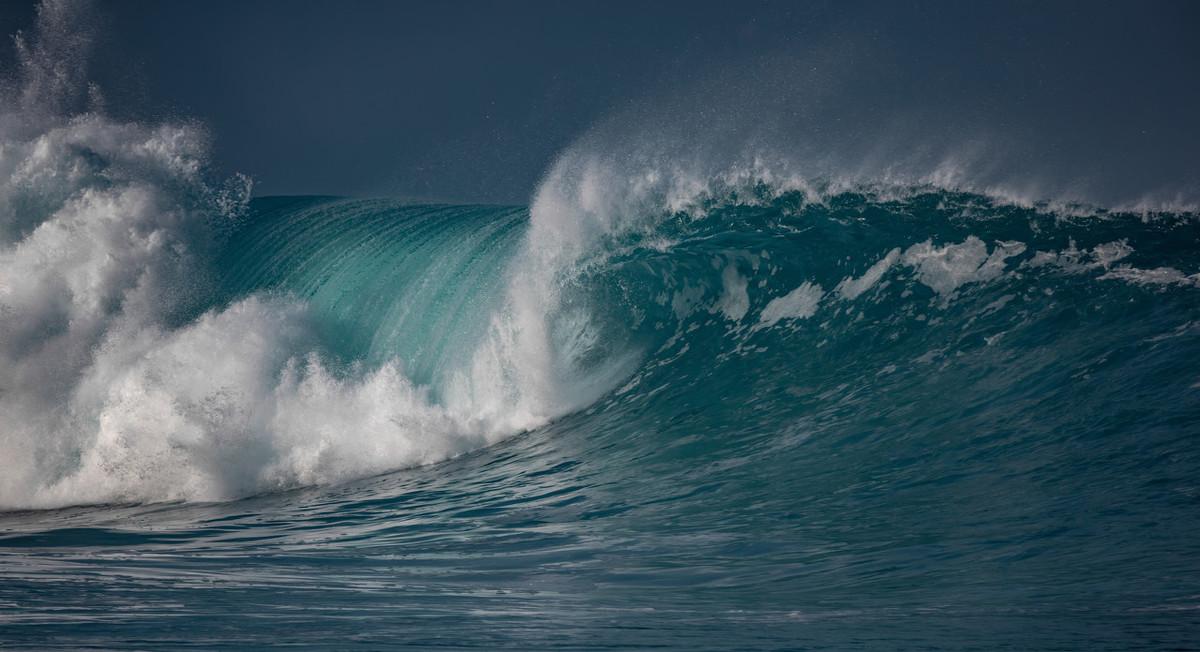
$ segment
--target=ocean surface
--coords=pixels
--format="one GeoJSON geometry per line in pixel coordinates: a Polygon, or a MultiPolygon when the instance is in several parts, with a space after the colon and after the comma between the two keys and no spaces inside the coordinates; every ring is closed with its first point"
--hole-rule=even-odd
{"type": "Polygon", "coordinates": [[[1063,650],[1200,650],[1200,214],[1185,199],[1103,207],[1064,197],[1043,199],[981,182],[951,161],[881,175],[809,168],[778,150],[682,145],[594,130],[561,153],[526,206],[431,204],[383,198],[254,197],[249,178],[213,179],[209,134],[196,123],[133,121],[106,116],[79,70],[67,3],[45,3],[36,40],[19,40],[20,83],[0,92],[0,649],[292,649],[1063,650]]]}

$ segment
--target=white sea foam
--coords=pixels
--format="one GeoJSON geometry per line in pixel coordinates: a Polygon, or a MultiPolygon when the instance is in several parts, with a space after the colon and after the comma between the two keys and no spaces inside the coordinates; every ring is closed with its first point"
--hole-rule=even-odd
{"type": "Polygon", "coordinates": [[[713,312],[720,312],[733,321],[740,321],[749,310],[750,302],[747,290],[749,281],[739,273],[736,265],[730,264],[725,269],[722,275],[723,289],[722,294],[712,309],[713,312]]]}
{"type": "Polygon", "coordinates": [[[961,243],[936,246],[930,240],[910,246],[903,254],[902,263],[916,269],[919,281],[932,289],[944,298],[950,298],[960,286],[992,280],[1005,273],[1006,260],[1023,252],[1026,246],[1019,242],[998,242],[990,253],[986,243],[974,236],[969,236],[961,243]]]}
{"type": "Polygon", "coordinates": [[[773,299],[766,305],[760,314],[758,328],[765,328],[773,326],[782,320],[789,319],[807,319],[815,315],[817,311],[824,292],[820,285],[808,281],[783,296],[773,299]]]}
{"type": "Polygon", "coordinates": [[[1067,249],[1060,251],[1040,251],[1023,265],[1032,268],[1053,267],[1070,274],[1102,272],[1096,278],[1100,280],[1117,280],[1141,286],[1200,286],[1200,274],[1187,274],[1173,267],[1161,267],[1144,269],[1121,263],[1135,251],[1125,239],[1097,245],[1090,249],[1080,250],[1072,240],[1067,249]]]}
{"type": "Polygon", "coordinates": [[[1109,270],[1098,278],[1102,280],[1114,279],[1145,286],[1167,286],[1171,285],[1200,287],[1200,274],[1188,275],[1172,267],[1161,267],[1149,269],[1141,269],[1128,266],[1120,266],[1109,270]]]}
{"type": "Polygon", "coordinates": [[[839,293],[844,299],[853,300],[874,286],[900,258],[901,252],[900,248],[894,248],[881,259],[874,264],[859,278],[846,277],[835,287],[835,291],[839,293]]]}
{"type": "Polygon", "coordinates": [[[305,305],[295,300],[252,296],[192,318],[212,301],[207,264],[216,241],[246,203],[248,181],[213,187],[203,179],[208,144],[202,130],[187,124],[146,125],[109,120],[74,95],[79,70],[61,66],[86,58],[71,4],[50,1],[41,6],[37,33],[23,40],[20,88],[0,110],[0,479],[0,509],[117,501],[222,500],[271,489],[338,481],[406,466],[435,462],[541,424],[615,386],[634,358],[613,354],[609,363],[580,368],[595,340],[593,323],[556,310],[560,280],[581,251],[571,223],[541,209],[524,255],[531,262],[511,277],[504,304],[469,364],[450,372],[439,403],[430,399],[430,389],[411,383],[396,360],[374,368],[333,369],[321,359],[305,305]]]}
{"type": "Polygon", "coordinates": [[[1080,273],[1092,270],[1106,270],[1116,263],[1128,257],[1135,250],[1124,240],[1100,244],[1089,250],[1079,250],[1074,241],[1070,241],[1068,248],[1061,251],[1040,251],[1022,265],[1025,267],[1032,268],[1051,266],[1072,273],[1080,273]]]}

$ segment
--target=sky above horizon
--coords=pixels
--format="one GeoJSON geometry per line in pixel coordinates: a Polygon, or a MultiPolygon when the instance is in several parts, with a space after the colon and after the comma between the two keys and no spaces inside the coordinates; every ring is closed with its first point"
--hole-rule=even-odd
{"type": "MultiPolygon", "coordinates": [[[[883,80],[895,105],[941,104],[948,112],[1028,136],[1040,164],[1064,169],[1084,164],[1135,190],[1163,179],[1182,186],[1198,179],[1200,72],[1200,3],[702,2],[453,2],[427,3],[224,0],[216,2],[98,2],[101,37],[91,75],[102,85],[110,112],[128,118],[200,119],[213,134],[215,170],[251,174],[258,194],[390,195],[439,200],[525,203],[558,153],[598,122],[636,104],[731,73],[752,80],[724,92],[765,96],[807,73],[813,49],[848,47],[859,54],[848,75],[883,80]]],[[[33,3],[11,0],[0,4],[0,26],[6,34],[29,27],[33,3]]],[[[838,97],[848,108],[879,103],[871,84],[851,85],[838,97]]],[[[702,113],[707,102],[700,96],[689,106],[702,113]]]]}

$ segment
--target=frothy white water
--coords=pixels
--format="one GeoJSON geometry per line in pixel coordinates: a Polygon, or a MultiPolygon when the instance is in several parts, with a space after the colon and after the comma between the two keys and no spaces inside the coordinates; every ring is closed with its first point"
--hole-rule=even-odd
{"type": "Polygon", "coordinates": [[[69,471],[68,465],[89,443],[89,429],[81,425],[95,418],[80,402],[80,392],[102,372],[96,358],[133,357],[145,333],[170,320],[202,298],[202,258],[210,241],[211,217],[197,208],[209,192],[199,179],[204,147],[202,135],[185,127],[114,124],[92,114],[65,120],[27,138],[29,124],[10,112],[0,146],[0,360],[0,447],[6,467],[0,486],[0,504],[30,505],[39,489],[69,471]]]}
{"type": "Polygon", "coordinates": [[[541,378],[547,369],[566,379],[549,345],[537,296],[520,290],[532,281],[514,282],[513,304],[495,318],[491,337],[481,345],[471,367],[455,372],[442,404],[431,401],[429,388],[413,385],[395,360],[374,369],[331,370],[321,359],[303,303],[253,296],[190,321],[187,317],[208,299],[207,256],[229,215],[221,210],[231,202],[202,183],[203,138],[185,126],[144,128],[89,115],[75,118],[28,141],[4,141],[4,246],[0,250],[0,460],[0,508],[41,507],[93,502],[227,499],[272,489],[340,481],[402,467],[439,461],[542,423],[574,405],[558,402],[562,387],[541,378]]]}
{"type": "Polygon", "coordinates": [[[846,300],[853,300],[877,284],[884,275],[901,258],[901,252],[899,248],[893,248],[884,257],[875,263],[859,278],[845,277],[834,289],[846,300]]]}
{"type": "Polygon", "coordinates": [[[1004,273],[1006,259],[1019,255],[1027,248],[1022,242],[998,242],[989,254],[987,243],[974,236],[969,236],[963,243],[949,244],[939,247],[928,241],[911,246],[904,253],[902,261],[917,270],[919,280],[944,298],[949,298],[962,285],[995,279],[1004,273]]]}
{"type": "Polygon", "coordinates": [[[588,402],[616,381],[621,365],[582,369],[578,362],[595,341],[588,318],[555,319],[559,293],[579,250],[566,239],[547,238],[546,218],[539,218],[508,286],[508,296],[468,366],[448,372],[440,403],[430,400],[431,389],[413,384],[395,359],[376,368],[333,369],[322,358],[303,302],[252,295],[224,308],[211,309],[209,262],[213,248],[244,208],[249,194],[248,179],[214,187],[205,180],[207,140],[202,129],[188,124],[143,125],[110,120],[95,110],[94,99],[76,97],[89,40],[79,36],[79,6],[55,1],[41,5],[37,33],[20,40],[22,64],[16,91],[0,110],[0,465],[0,508],[49,507],[81,503],[177,500],[222,500],[274,489],[339,481],[408,466],[437,462],[537,425],[588,402]]]}
{"type": "Polygon", "coordinates": [[[807,319],[815,315],[821,300],[824,296],[824,292],[821,286],[810,282],[806,282],[784,296],[773,299],[766,305],[760,316],[759,327],[770,327],[785,319],[807,319]]]}
{"type": "Polygon", "coordinates": [[[141,500],[152,499],[217,500],[276,488],[335,482],[405,466],[434,462],[489,442],[509,431],[504,423],[471,419],[430,402],[427,388],[413,386],[396,363],[345,378],[328,371],[315,353],[299,354],[312,346],[302,304],[251,297],[219,312],[210,313],[183,328],[168,332],[156,329],[140,332],[135,341],[100,350],[72,400],[75,414],[86,417],[89,438],[78,465],[38,495],[43,501],[68,502],[87,496],[141,500]]]}

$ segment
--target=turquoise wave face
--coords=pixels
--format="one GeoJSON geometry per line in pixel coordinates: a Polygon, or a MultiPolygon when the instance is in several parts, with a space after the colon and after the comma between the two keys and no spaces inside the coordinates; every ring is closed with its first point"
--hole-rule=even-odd
{"type": "Polygon", "coordinates": [[[268,198],[254,201],[254,210],[216,260],[223,297],[234,300],[262,290],[301,298],[310,308],[326,350],[345,364],[358,363],[376,366],[399,356],[408,376],[422,385],[444,385],[440,372],[467,364],[468,347],[481,339],[491,315],[502,306],[505,288],[503,271],[518,248],[529,216],[522,208],[414,206],[383,200],[343,200],[327,198],[268,198]]]}
{"type": "MultiPolygon", "coordinates": [[[[392,364],[422,391],[418,412],[387,413],[432,429],[458,410],[465,368],[500,383],[501,404],[519,407],[527,368],[549,374],[550,419],[448,449],[449,461],[352,481],[387,468],[365,464],[328,485],[224,503],[148,504],[3,515],[0,553],[38,559],[36,571],[6,573],[0,602],[20,595],[24,624],[10,640],[31,644],[47,632],[34,615],[75,603],[79,626],[56,630],[70,644],[138,640],[152,647],[180,644],[153,619],[154,604],[168,605],[189,645],[239,645],[264,622],[298,642],[513,647],[656,645],[692,649],[829,647],[834,640],[864,647],[968,647],[981,641],[1014,647],[1121,649],[1186,645],[1197,629],[1199,468],[1200,230],[1193,216],[1165,214],[1146,217],[1015,207],[974,195],[916,188],[893,198],[849,192],[818,199],[797,193],[721,197],[687,211],[635,216],[566,257],[540,257],[527,209],[483,206],[413,206],[384,201],[278,197],[258,200],[215,254],[213,316],[247,305],[304,305],[307,338],[288,355],[316,351],[327,378],[360,413],[393,395],[345,389],[392,364]],[[103,613],[129,598],[149,607],[145,618],[106,619],[103,613]],[[522,317],[523,295],[540,291],[537,319],[522,317]],[[97,582],[69,583],[83,565],[97,582]],[[227,635],[206,628],[214,617],[227,624],[227,635]]],[[[352,442],[390,435],[365,417],[318,450],[335,458],[352,442]]],[[[229,342],[274,334],[211,323],[229,342]]],[[[330,402],[323,385],[276,409],[330,402]]],[[[269,446],[313,445],[275,430],[269,446]]]]}

